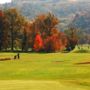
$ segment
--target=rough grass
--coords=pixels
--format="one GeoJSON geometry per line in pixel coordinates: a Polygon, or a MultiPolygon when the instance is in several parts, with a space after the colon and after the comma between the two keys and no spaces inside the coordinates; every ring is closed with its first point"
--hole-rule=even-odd
{"type": "MultiPolygon", "coordinates": [[[[46,54],[34,53],[30,53],[24,54],[26,53],[22,53],[20,54],[21,58],[20,60],[15,60],[1,61],[0,64],[0,90],[90,90],[90,64],[76,64],[79,63],[86,62],[90,62],[90,54],[88,53],[54,53],[46,54]]],[[[0,53],[0,58],[14,58],[12,57],[16,54],[14,53],[0,53]]]]}
{"type": "Polygon", "coordinates": [[[90,53],[90,45],[82,45],[82,46],[79,45],[79,48],[78,47],[77,45],[76,48],[72,52],[74,52],[74,53],[90,53]],[[79,49],[80,48],[80,49],[79,49]]]}

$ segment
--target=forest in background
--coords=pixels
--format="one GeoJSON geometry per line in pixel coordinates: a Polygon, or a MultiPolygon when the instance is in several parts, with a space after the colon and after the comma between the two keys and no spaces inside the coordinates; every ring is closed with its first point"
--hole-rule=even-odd
{"type": "Polygon", "coordinates": [[[0,12],[0,51],[20,51],[25,52],[29,51],[40,52],[57,52],[65,50],[66,51],[70,51],[74,49],[76,45],[83,44],[89,44],[90,42],[90,36],[85,35],[83,32],[72,25],[67,28],[68,29],[64,31],[58,30],[57,26],[60,22],[60,20],[54,15],[50,13],[42,14],[39,15],[32,20],[30,20],[20,14],[18,10],[14,8],[10,8],[12,9],[2,10],[0,12]]]}

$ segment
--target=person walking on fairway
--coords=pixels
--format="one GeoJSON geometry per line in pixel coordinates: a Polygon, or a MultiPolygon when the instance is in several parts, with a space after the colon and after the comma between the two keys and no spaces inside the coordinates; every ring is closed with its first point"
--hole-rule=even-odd
{"type": "Polygon", "coordinates": [[[20,54],[18,52],[17,57],[19,60],[20,58],[20,54]]]}
{"type": "Polygon", "coordinates": [[[20,59],[20,54],[18,52],[17,55],[14,56],[14,60],[19,59],[20,59]]]}

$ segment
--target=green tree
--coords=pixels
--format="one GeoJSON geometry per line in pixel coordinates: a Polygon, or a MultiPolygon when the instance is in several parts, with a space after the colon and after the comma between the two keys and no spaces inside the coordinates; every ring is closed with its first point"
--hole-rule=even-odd
{"type": "Polygon", "coordinates": [[[69,29],[65,31],[66,35],[67,35],[68,43],[66,47],[68,51],[69,51],[73,50],[78,43],[78,38],[79,40],[78,35],[78,30],[76,28],[72,27],[69,28],[69,29]]]}

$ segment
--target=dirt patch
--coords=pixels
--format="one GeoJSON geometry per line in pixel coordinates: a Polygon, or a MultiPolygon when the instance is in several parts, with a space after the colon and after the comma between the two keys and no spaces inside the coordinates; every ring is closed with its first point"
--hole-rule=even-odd
{"type": "Polygon", "coordinates": [[[4,61],[11,60],[11,58],[0,58],[0,61],[4,61]]]}

